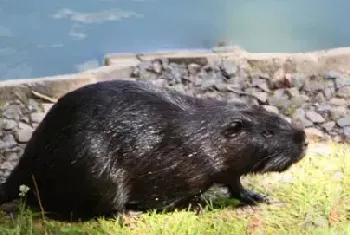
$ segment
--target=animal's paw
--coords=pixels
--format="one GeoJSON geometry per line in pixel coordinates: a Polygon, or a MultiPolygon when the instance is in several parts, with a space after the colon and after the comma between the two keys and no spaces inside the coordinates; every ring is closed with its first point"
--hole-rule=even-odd
{"type": "Polygon", "coordinates": [[[253,205],[257,204],[258,203],[269,203],[269,199],[265,196],[250,190],[245,189],[240,192],[240,201],[242,204],[253,205]]]}

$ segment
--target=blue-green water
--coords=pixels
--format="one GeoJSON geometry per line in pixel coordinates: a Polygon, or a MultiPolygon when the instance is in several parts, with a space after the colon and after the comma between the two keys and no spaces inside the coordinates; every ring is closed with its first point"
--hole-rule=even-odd
{"type": "Polygon", "coordinates": [[[162,50],[172,50],[190,48],[211,48],[217,41],[228,40],[252,52],[297,52],[343,46],[350,46],[350,0],[200,0],[46,0],[0,0],[0,79],[24,78],[44,76],[75,72],[87,67],[100,65],[105,53],[118,52],[150,52],[162,50]]]}

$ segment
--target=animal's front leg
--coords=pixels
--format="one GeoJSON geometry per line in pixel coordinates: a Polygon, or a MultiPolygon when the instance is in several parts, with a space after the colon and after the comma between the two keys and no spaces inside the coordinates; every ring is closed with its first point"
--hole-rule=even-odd
{"type": "Polygon", "coordinates": [[[239,199],[242,204],[253,205],[257,204],[258,203],[267,203],[269,202],[266,196],[262,195],[258,193],[244,188],[240,181],[240,177],[237,177],[229,184],[227,186],[231,195],[231,197],[239,199]]]}

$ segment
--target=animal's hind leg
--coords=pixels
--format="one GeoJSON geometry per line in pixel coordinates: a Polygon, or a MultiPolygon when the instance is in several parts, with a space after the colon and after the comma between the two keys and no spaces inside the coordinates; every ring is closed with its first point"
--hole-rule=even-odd
{"type": "Polygon", "coordinates": [[[23,184],[27,186],[32,190],[32,182],[30,176],[29,169],[28,169],[31,165],[27,164],[27,168],[23,169],[23,165],[27,163],[23,162],[27,159],[21,159],[19,164],[13,169],[11,173],[7,178],[5,183],[0,184],[0,205],[4,203],[10,202],[14,200],[19,198],[20,188],[21,185],[23,184]]]}

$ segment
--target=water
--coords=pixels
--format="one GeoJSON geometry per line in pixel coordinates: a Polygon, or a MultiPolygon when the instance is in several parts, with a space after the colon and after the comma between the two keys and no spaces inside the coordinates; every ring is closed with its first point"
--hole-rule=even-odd
{"type": "Polygon", "coordinates": [[[211,48],[217,41],[228,40],[252,52],[297,52],[343,46],[350,46],[350,31],[346,25],[350,20],[350,0],[344,0],[231,0],[79,0],[29,0],[0,0],[0,80],[7,79],[36,77],[75,72],[101,65],[104,54],[114,52],[148,52],[192,48],[211,48]]]}

